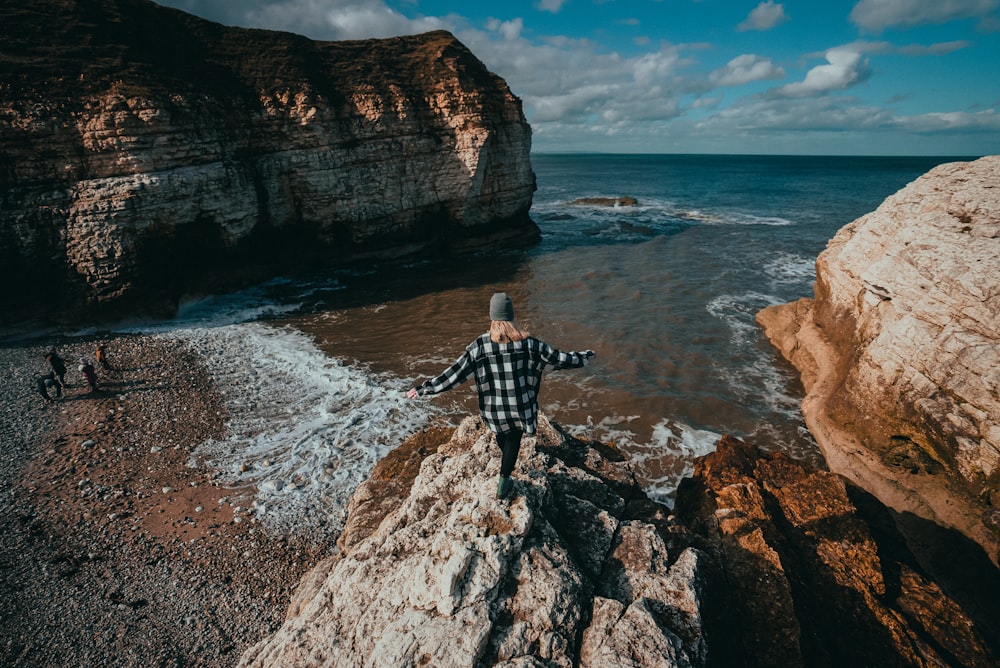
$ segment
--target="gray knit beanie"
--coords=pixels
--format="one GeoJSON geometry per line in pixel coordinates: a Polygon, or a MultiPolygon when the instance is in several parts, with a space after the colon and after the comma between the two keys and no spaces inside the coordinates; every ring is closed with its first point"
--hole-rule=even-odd
{"type": "Polygon", "coordinates": [[[505,292],[498,292],[493,295],[490,302],[490,319],[496,321],[514,321],[514,310],[512,302],[505,292]]]}

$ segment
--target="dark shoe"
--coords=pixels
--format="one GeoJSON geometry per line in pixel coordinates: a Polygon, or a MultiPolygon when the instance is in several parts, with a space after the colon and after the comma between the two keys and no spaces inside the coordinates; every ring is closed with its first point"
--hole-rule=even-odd
{"type": "Polygon", "coordinates": [[[501,499],[505,498],[510,494],[513,489],[513,484],[511,478],[506,476],[500,476],[499,478],[496,496],[501,499]]]}

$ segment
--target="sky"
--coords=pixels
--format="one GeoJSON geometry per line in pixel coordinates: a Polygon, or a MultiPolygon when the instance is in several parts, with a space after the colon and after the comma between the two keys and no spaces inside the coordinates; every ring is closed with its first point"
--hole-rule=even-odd
{"type": "Polygon", "coordinates": [[[160,3],[227,25],[283,30],[320,40],[366,39],[445,29],[451,32],[520,96],[533,131],[533,152],[567,152],[974,156],[1000,153],[1000,0],[505,0],[501,2],[430,0],[156,0],[160,3]]]}

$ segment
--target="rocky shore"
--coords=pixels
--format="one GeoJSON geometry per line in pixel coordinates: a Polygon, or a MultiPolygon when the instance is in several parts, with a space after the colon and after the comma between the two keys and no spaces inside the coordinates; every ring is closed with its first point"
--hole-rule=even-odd
{"type": "Polygon", "coordinates": [[[177,340],[144,335],[0,346],[0,366],[7,381],[0,386],[0,532],[4,537],[0,551],[0,666],[233,666],[243,649],[278,629],[297,581],[333,546],[265,534],[250,512],[247,491],[223,488],[209,470],[188,464],[194,447],[224,430],[225,409],[198,358],[177,340]],[[54,345],[70,367],[63,397],[48,405],[34,390],[34,377],[48,370],[43,354],[54,345]],[[92,394],[77,369],[79,357],[92,357],[96,344],[104,344],[114,372],[99,371],[99,391],[92,394]]]}
{"type": "Polygon", "coordinates": [[[191,461],[196,446],[225,430],[226,410],[202,360],[183,341],[159,336],[117,336],[0,347],[0,364],[10,381],[0,391],[3,402],[0,529],[6,535],[0,555],[0,664],[14,666],[358,665],[374,656],[381,665],[489,666],[685,666],[994,665],[1000,646],[1000,574],[978,546],[931,522],[895,513],[841,477],[725,437],[681,486],[674,512],[646,498],[625,456],[611,444],[577,440],[544,419],[538,438],[527,440],[518,463],[514,499],[504,504],[494,499],[495,446],[477,418],[467,418],[458,429],[436,428],[416,434],[382,460],[350,500],[347,523],[336,544],[267,533],[249,510],[253,490],[226,489],[212,471],[191,461]],[[33,391],[33,373],[45,371],[44,352],[53,345],[72,363],[91,352],[104,343],[115,371],[101,373],[96,394],[71,369],[64,397],[49,405],[33,391]]]}

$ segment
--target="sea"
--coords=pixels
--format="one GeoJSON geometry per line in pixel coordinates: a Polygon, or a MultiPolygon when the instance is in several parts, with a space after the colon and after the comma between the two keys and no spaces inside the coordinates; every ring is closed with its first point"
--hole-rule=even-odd
{"type": "Polygon", "coordinates": [[[273,531],[334,536],[342,526],[348,498],[378,460],[410,434],[432,425],[455,424],[477,410],[473,383],[432,398],[405,399],[407,389],[443,371],[487,325],[490,295],[501,290],[512,297],[519,326],[563,351],[594,349],[596,356],[584,369],[545,372],[540,398],[541,413],[577,437],[613,443],[628,454],[649,496],[670,507],[679,481],[691,472],[694,459],[711,451],[722,434],[730,434],[822,467],[824,461],[800,414],[803,390],[794,369],[771,347],[753,318],[761,308],[812,296],[815,259],[837,231],[937,164],[970,158],[536,154],[531,157],[538,184],[530,214],[541,230],[541,242],[525,249],[289,275],[236,293],[189,298],[172,321],[128,326],[156,336],[184,339],[201,352],[229,407],[228,437],[205,444],[192,458],[215,468],[229,486],[252,490],[255,518],[273,531]]]}

